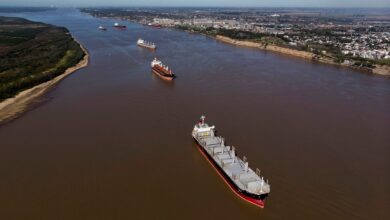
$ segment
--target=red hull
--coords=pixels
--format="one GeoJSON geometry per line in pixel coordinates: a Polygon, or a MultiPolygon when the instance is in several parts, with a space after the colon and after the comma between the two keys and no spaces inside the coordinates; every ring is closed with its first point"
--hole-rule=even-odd
{"type": "Polygon", "coordinates": [[[125,30],[126,28],[126,26],[114,26],[114,28],[121,30],[125,30]]]}
{"type": "Polygon", "coordinates": [[[198,149],[201,153],[212,166],[217,172],[218,174],[229,187],[234,193],[242,199],[258,207],[263,208],[264,208],[265,204],[263,200],[258,200],[247,196],[239,192],[235,187],[225,176],[222,172],[209,158],[203,150],[201,146],[200,147],[198,143],[197,144],[198,149]]]}
{"type": "Polygon", "coordinates": [[[172,81],[174,78],[171,76],[164,76],[160,74],[160,73],[152,68],[152,72],[159,76],[160,77],[165,80],[172,81]]]}

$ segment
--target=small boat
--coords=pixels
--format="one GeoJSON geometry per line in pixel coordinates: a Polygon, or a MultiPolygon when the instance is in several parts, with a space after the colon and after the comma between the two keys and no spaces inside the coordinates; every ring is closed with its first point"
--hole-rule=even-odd
{"type": "Polygon", "coordinates": [[[148,42],[140,38],[139,38],[137,42],[137,45],[143,47],[154,50],[157,48],[155,44],[151,42],[148,42]]]}
{"type": "Polygon", "coordinates": [[[122,29],[126,29],[126,26],[124,25],[122,25],[118,23],[114,23],[113,27],[119,29],[124,30],[122,29]]]}
{"type": "Polygon", "coordinates": [[[173,73],[172,70],[170,70],[168,66],[163,65],[162,61],[161,61],[156,58],[154,58],[154,59],[151,63],[152,72],[156,74],[162,78],[163,79],[171,81],[172,80],[176,77],[173,73]]]}
{"type": "Polygon", "coordinates": [[[106,31],[107,29],[105,27],[101,26],[98,27],[99,30],[106,31]]]}

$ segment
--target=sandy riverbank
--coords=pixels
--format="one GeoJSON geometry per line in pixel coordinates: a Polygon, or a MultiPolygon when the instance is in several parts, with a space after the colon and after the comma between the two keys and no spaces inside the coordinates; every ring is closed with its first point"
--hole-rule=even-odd
{"type": "Polygon", "coordinates": [[[251,47],[252,48],[257,48],[266,50],[280,53],[303,58],[308,59],[312,59],[315,55],[312,53],[304,51],[300,51],[281,47],[273,45],[267,45],[260,43],[247,41],[235,40],[225,36],[217,35],[215,38],[220,41],[227,43],[233,44],[239,46],[251,47]]]}
{"type": "Polygon", "coordinates": [[[376,65],[374,69],[373,68],[373,73],[385,76],[389,76],[390,78],[390,66],[380,65],[376,65]]]}
{"type": "Polygon", "coordinates": [[[247,41],[235,40],[224,36],[218,35],[214,38],[220,41],[234,45],[241,46],[255,48],[266,50],[292,56],[301,58],[309,60],[314,60],[323,63],[348,67],[359,70],[385,76],[390,76],[390,66],[384,66],[376,65],[374,69],[361,68],[349,65],[341,64],[333,62],[331,59],[317,56],[313,53],[305,51],[301,51],[272,45],[267,45],[260,43],[247,41]]]}
{"type": "Polygon", "coordinates": [[[79,63],[74,66],[69,68],[62,74],[56,77],[51,80],[35,86],[31,88],[18,93],[15,97],[9,98],[1,102],[0,103],[0,123],[10,120],[16,117],[28,109],[29,106],[38,98],[63,79],[72,73],[78,70],[87,66],[89,62],[89,53],[83,45],[78,42],[85,54],[83,58],[79,63]]]}

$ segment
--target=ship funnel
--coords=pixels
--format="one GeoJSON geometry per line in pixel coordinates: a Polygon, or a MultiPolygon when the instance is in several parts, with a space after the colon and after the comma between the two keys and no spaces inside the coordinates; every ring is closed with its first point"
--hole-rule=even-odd
{"type": "Polygon", "coordinates": [[[244,167],[244,169],[247,173],[248,169],[248,162],[245,162],[244,167]]]}

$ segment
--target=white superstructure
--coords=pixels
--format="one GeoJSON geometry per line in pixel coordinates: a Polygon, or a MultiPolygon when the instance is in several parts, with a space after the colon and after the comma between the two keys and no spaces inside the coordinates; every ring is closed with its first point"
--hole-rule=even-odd
{"type": "Polygon", "coordinates": [[[152,69],[155,65],[157,65],[162,67],[163,66],[162,61],[161,61],[155,57],[152,61],[151,64],[152,69]]]}

